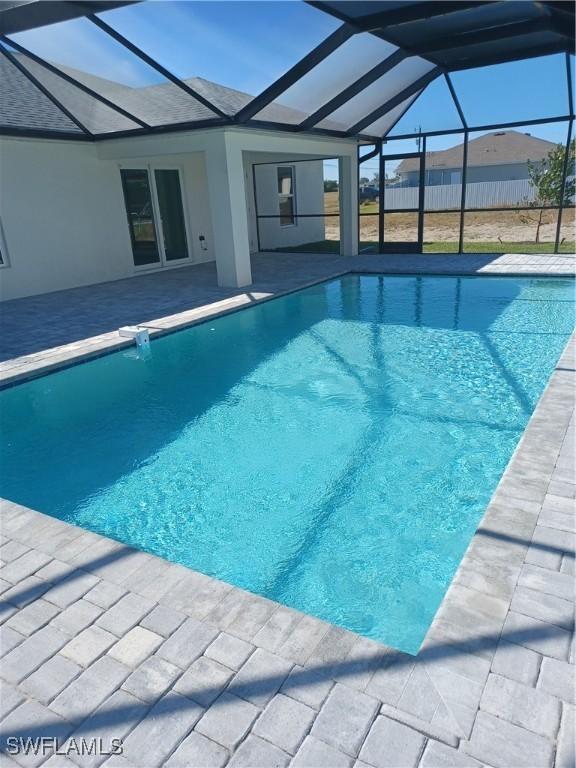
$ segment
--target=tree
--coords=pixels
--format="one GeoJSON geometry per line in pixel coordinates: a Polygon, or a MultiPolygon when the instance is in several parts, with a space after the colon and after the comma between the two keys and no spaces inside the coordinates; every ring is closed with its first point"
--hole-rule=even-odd
{"type": "Polygon", "coordinates": [[[360,186],[364,186],[369,185],[370,181],[368,177],[361,177],[359,180],[359,182],[360,186]]]}
{"type": "Polygon", "coordinates": [[[338,191],[338,182],[339,181],[335,180],[326,179],[325,181],[324,179],[324,192],[333,192],[338,191]]]}
{"type": "Polygon", "coordinates": [[[565,148],[562,144],[558,144],[549,152],[547,157],[540,163],[532,163],[529,159],[528,164],[529,177],[536,190],[536,202],[542,205],[558,206],[563,205],[569,205],[576,191],[576,181],[573,174],[573,170],[576,157],[576,143],[573,139],[569,147],[568,170],[564,191],[564,196],[562,200],[562,188],[565,154],[565,148]]]}
{"type": "Polygon", "coordinates": [[[576,143],[573,139],[569,146],[568,171],[564,187],[564,196],[562,194],[565,154],[565,146],[559,143],[550,151],[545,159],[538,163],[528,160],[528,174],[535,191],[535,200],[528,205],[540,208],[538,216],[534,217],[529,214],[521,217],[523,223],[536,223],[535,242],[539,243],[545,209],[540,206],[558,207],[562,205],[569,205],[576,192],[576,180],[574,176],[574,166],[576,158],[576,143]]]}

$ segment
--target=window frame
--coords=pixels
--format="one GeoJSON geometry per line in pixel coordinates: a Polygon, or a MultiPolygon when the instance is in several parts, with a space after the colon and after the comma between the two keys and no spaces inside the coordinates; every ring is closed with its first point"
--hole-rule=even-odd
{"type": "Polygon", "coordinates": [[[297,226],[296,184],[296,169],[294,165],[276,165],[276,183],[277,189],[279,213],[279,226],[282,228],[297,226]],[[282,214],[280,204],[282,199],[287,199],[292,201],[292,210],[291,221],[282,224],[282,214]],[[291,193],[284,193],[279,190],[281,180],[280,175],[280,170],[289,170],[291,181],[291,193]]]}
{"type": "Polygon", "coordinates": [[[9,268],[11,265],[3,224],[0,215],[0,269],[9,268]]]}
{"type": "Polygon", "coordinates": [[[141,265],[136,265],[133,260],[132,239],[130,232],[131,252],[133,269],[137,272],[147,272],[187,266],[194,263],[193,241],[191,235],[186,189],[184,182],[184,173],[182,165],[169,162],[145,162],[132,161],[118,163],[120,175],[122,170],[143,170],[147,171],[152,205],[152,211],[159,255],[159,261],[141,265]],[[156,180],[156,170],[174,170],[178,172],[187,249],[188,254],[186,258],[170,260],[166,258],[163,229],[156,180]]]}
{"type": "Polygon", "coordinates": [[[165,268],[182,264],[187,264],[191,262],[193,257],[192,248],[192,241],[190,235],[190,230],[187,212],[187,200],[185,192],[184,179],[182,168],[176,165],[171,165],[168,163],[153,163],[150,167],[150,173],[152,181],[154,211],[157,216],[157,228],[160,241],[162,266],[165,268]],[[181,205],[187,256],[177,259],[168,259],[166,254],[164,230],[164,226],[162,219],[156,175],[157,171],[176,171],[178,175],[181,205]]]}

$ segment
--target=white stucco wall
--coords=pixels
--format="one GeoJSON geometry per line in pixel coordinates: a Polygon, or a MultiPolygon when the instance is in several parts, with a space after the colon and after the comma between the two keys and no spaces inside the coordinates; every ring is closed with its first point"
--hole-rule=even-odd
{"type": "MultiPolygon", "coordinates": [[[[5,300],[130,277],[143,272],[134,267],[119,168],[123,165],[141,167],[150,164],[181,168],[191,256],[189,263],[216,260],[220,285],[246,285],[250,284],[250,241],[254,223],[248,213],[252,187],[250,162],[294,159],[319,158],[340,157],[341,167],[349,170],[340,180],[343,200],[349,187],[350,199],[343,217],[343,251],[352,256],[357,246],[355,141],[243,129],[213,129],[209,130],[118,138],[95,143],[0,137],[0,219],[10,266],[0,268],[0,299],[5,300]],[[199,235],[204,235],[208,250],[200,250],[199,235]]],[[[323,194],[321,168],[312,183],[297,177],[297,190],[307,195],[299,204],[301,211],[318,204],[312,198],[323,194]]],[[[299,227],[286,228],[285,246],[323,238],[323,232],[302,231],[299,227]]]]}
{"type": "Polygon", "coordinates": [[[185,211],[188,239],[188,248],[190,256],[190,263],[195,264],[214,260],[214,247],[210,208],[207,191],[208,185],[206,163],[203,152],[190,152],[192,153],[147,155],[141,158],[121,158],[113,165],[117,168],[128,167],[133,168],[145,166],[180,169],[182,181],[182,200],[185,211]],[[200,239],[203,235],[206,250],[201,248],[200,239]]]}
{"type": "Polygon", "coordinates": [[[70,142],[0,139],[0,212],[10,266],[0,270],[0,292],[3,299],[13,298],[123,277],[130,273],[131,249],[117,167],[99,161],[94,145],[70,142]]]}
{"type": "Polygon", "coordinates": [[[317,214],[321,217],[324,211],[323,162],[319,160],[301,162],[254,165],[254,173],[257,208],[259,216],[267,215],[278,216],[280,212],[277,178],[277,168],[282,167],[293,167],[295,183],[295,206],[296,218],[294,225],[282,226],[279,218],[259,218],[258,223],[261,250],[271,250],[325,240],[325,223],[323,218],[306,218],[298,214],[317,214]]]}
{"type": "MultiPolygon", "coordinates": [[[[97,145],[87,143],[3,138],[0,142],[0,216],[10,266],[0,268],[0,297],[4,300],[129,277],[138,274],[134,266],[119,169],[124,161],[101,158],[97,145]]],[[[161,156],[150,156],[139,162],[129,161],[132,166],[155,162],[182,169],[184,203],[187,217],[192,263],[214,260],[212,229],[206,191],[206,167],[203,153],[171,155],[168,162],[161,156]],[[207,251],[201,250],[199,238],[202,233],[206,237],[207,251]]]]}

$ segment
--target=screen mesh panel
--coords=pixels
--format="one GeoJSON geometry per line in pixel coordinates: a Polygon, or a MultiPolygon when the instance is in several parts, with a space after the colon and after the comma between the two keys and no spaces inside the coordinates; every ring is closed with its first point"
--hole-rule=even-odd
{"type": "Polygon", "coordinates": [[[287,90],[273,103],[262,110],[256,115],[256,119],[279,121],[286,120],[292,123],[299,123],[307,116],[351,85],[358,79],[397,50],[395,46],[369,34],[361,34],[353,37],[344,43],[293,86],[287,90]],[[279,111],[278,107],[284,107],[283,112],[279,111]]]}
{"type": "Polygon", "coordinates": [[[390,136],[414,133],[419,131],[424,132],[462,128],[462,123],[447,83],[444,77],[438,77],[426,87],[416,102],[410,107],[390,131],[390,136]]]}
{"type": "Polygon", "coordinates": [[[173,83],[88,20],[81,18],[13,35],[11,39],[36,55],[46,60],[58,69],[150,125],[154,126],[214,118],[217,114],[173,83]]]}
{"type": "Polygon", "coordinates": [[[218,2],[144,2],[99,14],[100,18],[181,79],[215,103],[228,114],[234,114],[294,65],[340,26],[340,21],[304,3],[281,0],[272,3],[247,0],[240,2],[223,0],[218,2]]]}
{"type": "Polygon", "coordinates": [[[411,57],[401,62],[389,72],[384,75],[332,113],[318,125],[322,127],[329,128],[338,126],[347,129],[379,107],[435,67],[432,63],[416,57],[411,57]]]}
{"type": "Polygon", "coordinates": [[[140,125],[94,98],[26,56],[18,53],[14,53],[17,59],[42,85],[91,132],[96,133],[103,133],[137,129],[140,125]]]}
{"type": "Polygon", "coordinates": [[[363,133],[369,136],[386,136],[391,129],[410,107],[423,91],[419,91],[389,111],[382,117],[363,129],[363,133]]]}
{"type": "Polygon", "coordinates": [[[451,73],[451,78],[468,124],[472,126],[536,119],[564,115],[568,114],[568,105],[565,56],[555,55],[451,73]]]}
{"type": "Polygon", "coordinates": [[[0,125],[25,129],[39,129],[60,132],[70,132],[82,134],[82,130],[71,120],[19,70],[4,55],[0,55],[0,80],[2,84],[0,91],[0,125]]]}

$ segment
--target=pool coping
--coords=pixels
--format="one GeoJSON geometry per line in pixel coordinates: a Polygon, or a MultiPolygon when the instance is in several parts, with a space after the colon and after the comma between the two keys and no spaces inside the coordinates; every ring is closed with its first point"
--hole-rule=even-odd
{"type": "MultiPolygon", "coordinates": [[[[406,654],[309,615],[195,571],[6,500],[0,500],[3,535],[51,557],[75,571],[86,572],[217,629],[236,636],[304,668],[318,671],[352,690],[359,690],[381,702],[381,714],[444,744],[481,758],[472,733],[494,656],[504,629],[516,647],[530,647],[511,607],[542,508],[573,413],[576,331],[567,343],[472,538],[417,655],[406,654]],[[443,710],[427,719],[420,705],[406,701],[407,681],[416,669],[443,701],[443,710]],[[152,574],[152,579],[143,577],[143,572],[152,574]]],[[[204,317],[170,326],[170,330],[201,322],[204,317]]],[[[350,270],[312,282],[310,286],[349,273],[350,270]]],[[[218,314],[226,314],[241,307],[235,307],[218,314]]]]}
{"type": "MultiPolygon", "coordinates": [[[[117,330],[23,357],[0,362],[0,390],[13,385],[114,353],[123,349],[134,348],[134,341],[119,336],[117,330]],[[10,365],[16,365],[16,371],[10,365]]],[[[186,311],[138,324],[139,327],[148,329],[151,341],[164,336],[199,325],[302,290],[348,274],[349,270],[329,275],[280,292],[272,293],[250,293],[249,298],[244,294],[214,302],[186,311]]]]}

